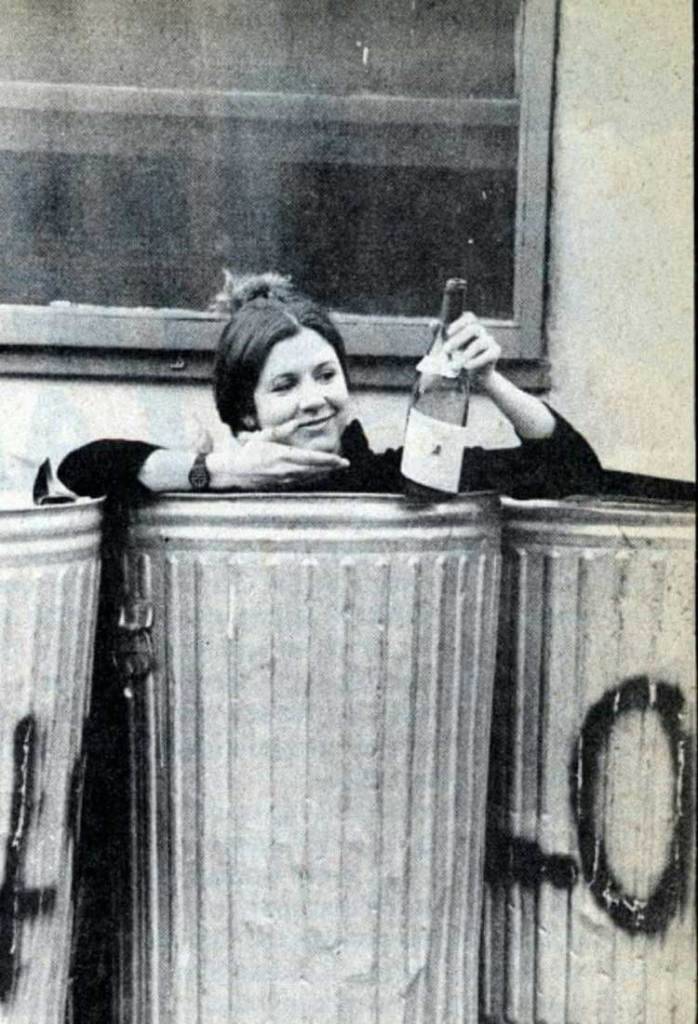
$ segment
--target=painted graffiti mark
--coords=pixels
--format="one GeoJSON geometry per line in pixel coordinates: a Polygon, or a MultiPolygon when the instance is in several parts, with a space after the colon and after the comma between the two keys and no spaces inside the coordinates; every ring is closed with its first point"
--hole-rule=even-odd
{"type": "Polygon", "coordinates": [[[527,888],[537,888],[544,882],[550,883],[553,887],[568,890],[574,886],[578,878],[579,870],[577,863],[573,857],[561,854],[546,854],[538,843],[518,836],[512,836],[500,829],[489,828],[487,838],[487,848],[485,864],[485,876],[487,881],[491,883],[504,880],[509,883],[516,882],[527,888]]]}
{"type": "Polygon", "coordinates": [[[27,889],[23,884],[27,837],[32,815],[37,732],[35,719],[31,714],[21,719],[15,727],[13,749],[13,784],[9,828],[6,849],[4,878],[0,887],[0,1002],[10,1002],[20,969],[21,922],[41,914],[50,913],[55,903],[56,891],[54,887],[27,889]]]}
{"type": "Polygon", "coordinates": [[[691,852],[693,807],[690,768],[693,761],[691,740],[682,728],[685,700],[679,688],[662,681],[652,681],[645,675],[628,678],[620,686],[609,691],[588,710],[574,749],[569,771],[570,798],[577,830],[581,867],[572,855],[545,852],[536,841],[510,834],[494,824],[488,824],[484,878],[490,884],[516,884],[535,890],[545,883],[564,890],[572,890],[582,876],[596,901],[620,928],[632,934],[643,933],[649,935],[662,933],[686,901],[691,852]],[[620,717],[632,711],[650,712],[657,715],[668,740],[673,771],[673,828],[664,865],[652,892],[645,899],[624,890],[610,862],[599,814],[598,792],[601,775],[601,759],[620,717]]]}
{"type": "Polygon", "coordinates": [[[657,934],[664,931],[680,906],[685,904],[691,845],[692,794],[689,789],[691,756],[689,737],[683,731],[681,722],[685,701],[678,687],[637,675],[625,681],[621,686],[606,693],[587,713],[570,768],[571,801],[577,827],[579,849],[584,877],[597,902],[623,930],[633,933],[657,934]],[[601,756],[620,717],[632,711],[652,712],[658,715],[669,743],[674,774],[673,829],[665,865],[651,894],[646,899],[625,891],[613,871],[598,818],[597,797],[601,756]]]}

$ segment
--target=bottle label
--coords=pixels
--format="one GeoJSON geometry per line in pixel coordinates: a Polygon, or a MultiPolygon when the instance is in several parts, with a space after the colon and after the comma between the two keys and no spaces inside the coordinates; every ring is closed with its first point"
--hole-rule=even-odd
{"type": "Polygon", "coordinates": [[[449,493],[458,493],[464,449],[466,445],[467,428],[441,421],[425,415],[413,407],[408,416],[405,434],[401,470],[403,476],[421,485],[449,493]]]}
{"type": "Polygon", "coordinates": [[[428,374],[453,379],[458,378],[461,372],[461,366],[455,364],[454,360],[450,358],[442,349],[437,352],[431,352],[424,356],[416,366],[417,372],[421,374],[428,374]]]}

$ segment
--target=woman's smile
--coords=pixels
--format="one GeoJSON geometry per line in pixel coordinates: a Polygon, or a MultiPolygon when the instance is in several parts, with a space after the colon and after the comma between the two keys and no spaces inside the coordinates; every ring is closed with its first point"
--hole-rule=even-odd
{"type": "Polygon", "coordinates": [[[331,413],[326,416],[311,421],[299,423],[299,429],[315,429],[322,428],[334,418],[335,413],[331,413]]]}
{"type": "Polygon", "coordinates": [[[272,349],[264,365],[254,392],[254,401],[258,427],[262,429],[296,420],[298,424],[293,432],[289,443],[299,447],[335,452],[340,450],[342,434],[346,425],[349,399],[346,381],[340,362],[332,346],[317,332],[309,328],[303,328],[299,333],[277,343],[272,349]]]}

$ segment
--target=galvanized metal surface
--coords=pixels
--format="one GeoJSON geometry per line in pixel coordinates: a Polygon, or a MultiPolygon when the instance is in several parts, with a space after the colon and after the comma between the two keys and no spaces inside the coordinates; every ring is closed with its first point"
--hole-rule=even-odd
{"type": "Polygon", "coordinates": [[[0,509],[0,1020],[5,1024],[64,1024],[72,919],[71,888],[80,769],[82,727],[87,709],[99,572],[100,502],[82,501],[76,504],[42,508],[0,509]]]}
{"type": "Polygon", "coordinates": [[[127,559],[124,621],[135,622],[153,608],[153,671],[130,677],[134,771],[134,877],[130,969],[122,997],[122,1020],[142,1024],[337,1022],[396,1024],[477,1021],[477,969],[486,778],[499,564],[498,504],[492,496],[412,508],[400,497],[248,496],[232,498],[173,496],[134,513],[127,559]]]}
{"type": "Polygon", "coordinates": [[[482,1011],[485,1022],[530,1024],[692,1024],[695,1018],[694,814],[695,690],[693,631],[694,516],[687,507],[614,504],[509,503],[504,513],[502,603],[494,715],[482,969],[482,1011]]]}

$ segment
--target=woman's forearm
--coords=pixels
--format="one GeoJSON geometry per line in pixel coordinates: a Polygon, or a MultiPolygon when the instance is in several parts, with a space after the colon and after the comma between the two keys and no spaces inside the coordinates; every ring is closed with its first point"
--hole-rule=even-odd
{"type": "MultiPolygon", "coordinates": [[[[339,454],[296,447],[272,440],[289,429],[285,426],[258,431],[244,444],[234,442],[221,446],[206,454],[206,467],[209,479],[208,489],[213,491],[256,490],[274,490],[289,485],[320,479],[332,471],[348,467],[348,461],[339,454]]],[[[139,468],[138,481],[149,490],[156,493],[167,491],[192,491],[189,475],[197,453],[189,450],[173,449],[159,449],[151,453],[139,468]]]]}
{"type": "Polygon", "coordinates": [[[152,452],[142,465],[138,474],[138,481],[149,490],[156,493],[168,491],[190,491],[189,475],[196,453],[188,450],[160,448],[152,452]]]}
{"type": "MultiPolygon", "coordinates": [[[[197,455],[195,451],[180,449],[166,449],[162,448],[151,453],[141,467],[138,476],[138,481],[150,491],[156,493],[171,491],[187,492],[192,490],[189,475],[197,455]]],[[[238,457],[234,449],[227,449],[223,452],[209,453],[206,458],[206,466],[209,476],[209,490],[233,490],[245,487],[245,476],[237,470],[238,457]]]]}
{"type": "Polygon", "coordinates": [[[520,437],[528,439],[542,439],[552,436],[556,423],[554,416],[545,404],[534,396],[523,391],[500,374],[497,370],[493,370],[486,380],[482,382],[482,389],[509,420],[520,437]]]}

